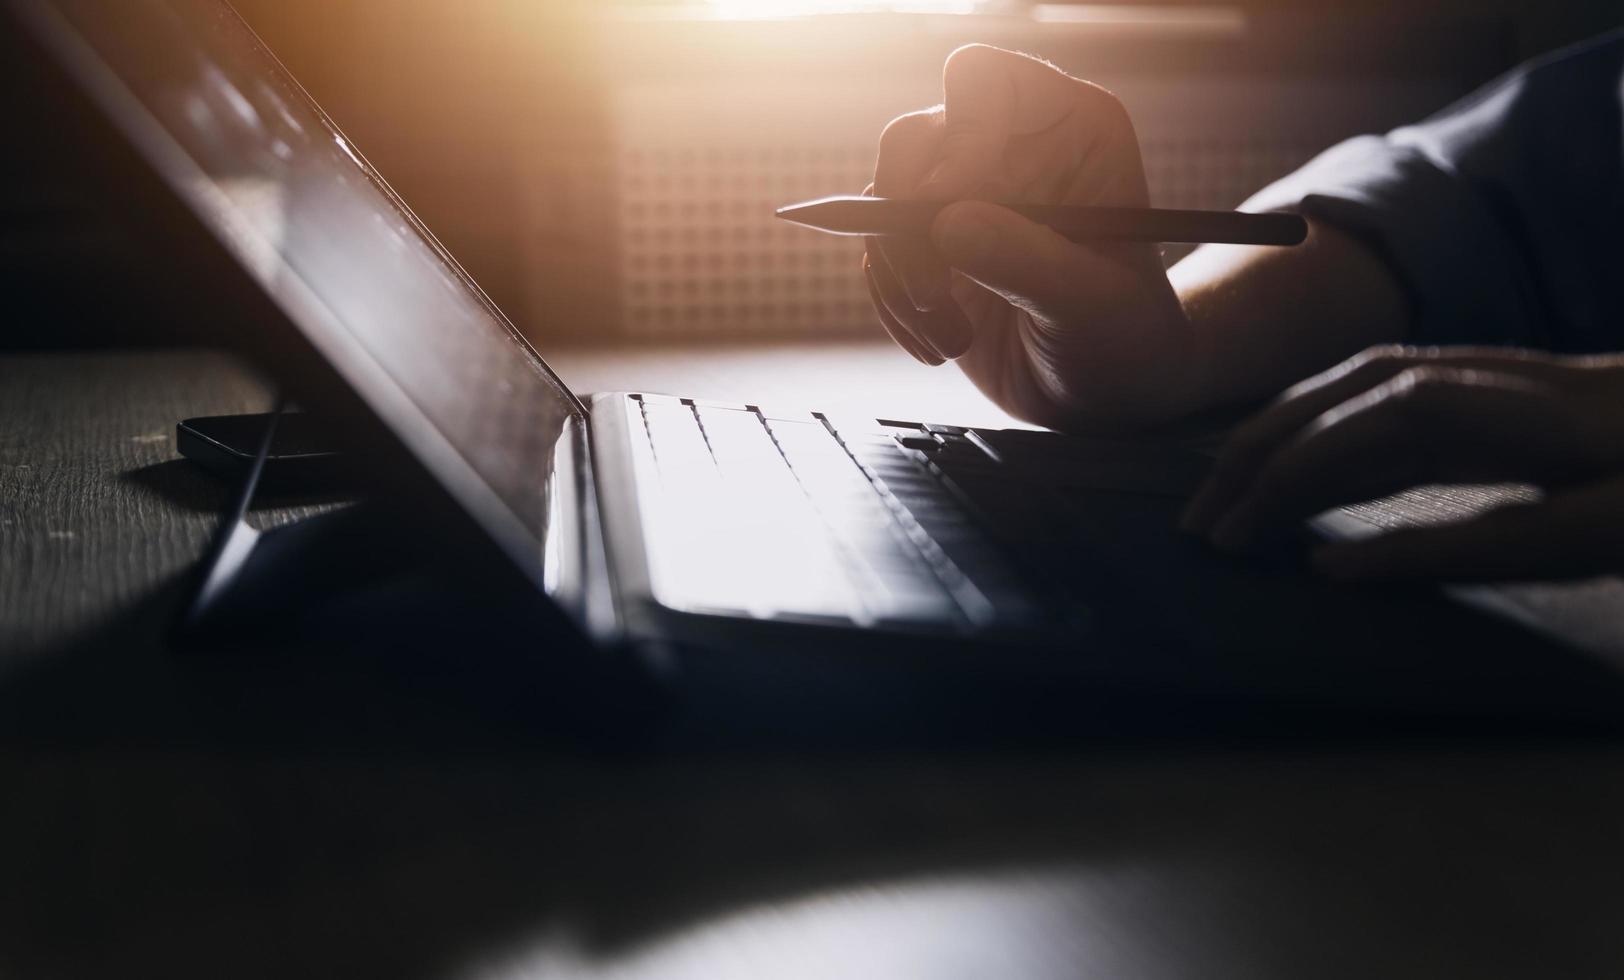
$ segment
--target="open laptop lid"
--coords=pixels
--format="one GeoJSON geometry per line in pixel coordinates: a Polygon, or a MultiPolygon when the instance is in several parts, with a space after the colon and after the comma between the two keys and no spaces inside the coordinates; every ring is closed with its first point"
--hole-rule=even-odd
{"type": "Polygon", "coordinates": [[[252,277],[309,344],[434,480],[539,587],[558,591],[560,542],[579,515],[562,515],[559,485],[579,481],[566,440],[578,439],[586,410],[224,0],[13,0],[10,11],[230,256],[252,277]]]}

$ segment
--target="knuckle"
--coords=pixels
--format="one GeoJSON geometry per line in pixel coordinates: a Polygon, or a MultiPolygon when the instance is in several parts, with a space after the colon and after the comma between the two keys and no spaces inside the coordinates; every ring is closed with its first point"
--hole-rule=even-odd
{"type": "Polygon", "coordinates": [[[1430,414],[1438,408],[1447,391],[1453,386],[1456,379],[1450,373],[1431,366],[1411,366],[1399,371],[1391,380],[1385,399],[1394,410],[1405,416],[1430,414]]]}
{"type": "Polygon", "coordinates": [[[1344,377],[1364,388],[1372,388],[1396,378],[1407,371],[1416,370],[1419,362],[1417,349],[1399,344],[1384,344],[1371,347],[1354,356],[1348,363],[1346,372],[1338,372],[1333,378],[1344,377]]]}
{"type": "Polygon", "coordinates": [[[1357,361],[1361,363],[1376,361],[1393,361],[1409,359],[1414,355],[1414,349],[1405,345],[1394,343],[1372,345],[1355,356],[1357,361]]]}
{"type": "Polygon", "coordinates": [[[1467,379],[1469,374],[1445,367],[1426,365],[1407,367],[1402,373],[1406,375],[1412,388],[1425,397],[1430,397],[1467,379]]]}
{"type": "Polygon", "coordinates": [[[926,134],[936,122],[936,115],[933,110],[921,110],[902,115],[893,119],[882,129],[879,144],[882,155],[903,145],[915,141],[926,134]]]}
{"type": "Polygon", "coordinates": [[[1417,397],[1418,391],[1422,391],[1434,384],[1437,376],[1435,371],[1429,367],[1410,366],[1402,369],[1392,379],[1393,396],[1411,399],[1417,397]]]}
{"type": "Polygon", "coordinates": [[[957,48],[948,55],[944,63],[944,77],[952,78],[967,77],[976,77],[988,70],[991,65],[1003,58],[1012,56],[1012,53],[988,44],[978,42],[963,45],[957,48]]]}
{"type": "Polygon", "coordinates": [[[1416,359],[1416,352],[1413,348],[1400,344],[1384,344],[1371,346],[1353,357],[1353,369],[1369,372],[1373,369],[1401,370],[1403,365],[1412,364],[1416,359]]]}
{"type": "Polygon", "coordinates": [[[1082,99],[1085,102],[1094,125],[1104,131],[1114,134],[1131,134],[1135,131],[1131,114],[1124,102],[1111,91],[1096,83],[1080,79],[1073,79],[1082,99]]]}

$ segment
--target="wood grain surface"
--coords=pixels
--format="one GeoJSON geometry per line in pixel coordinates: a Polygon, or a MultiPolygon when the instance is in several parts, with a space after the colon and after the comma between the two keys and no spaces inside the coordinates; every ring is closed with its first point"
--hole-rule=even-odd
{"type": "MultiPolygon", "coordinates": [[[[22,654],[93,631],[193,564],[207,547],[232,488],[179,457],[175,447],[175,424],[187,417],[266,411],[273,401],[269,388],[238,362],[220,353],[186,352],[20,354],[0,359],[0,571],[0,651],[22,654]]],[[[308,514],[308,506],[257,508],[250,522],[266,527],[308,514]]]]}
{"type": "Polygon", "coordinates": [[[488,725],[420,689],[390,687],[387,661],[343,689],[285,659],[227,664],[179,657],[157,640],[167,597],[209,536],[221,490],[171,460],[175,418],[264,406],[265,388],[214,354],[0,357],[0,610],[7,656],[0,664],[0,977],[764,978],[791,977],[1285,978],[1604,977],[1624,975],[1624,751],[1610,744],[1088,746],[1037,753],[734,753],[683,757],[604,753],[565,739],[407,739],[407,722],[434,716],[466,736],[488,725]]]}
{"type": "Polygon", "coordinates": [[[229,359],[215,354],[41,354],[0,358],[0,569],[0,648],[15,654],[94,629],[196,560],[213,532],[227,489],[176,458],[175,422],[196,415],[265,410],[269,403],[267,392],[229,359]]]}

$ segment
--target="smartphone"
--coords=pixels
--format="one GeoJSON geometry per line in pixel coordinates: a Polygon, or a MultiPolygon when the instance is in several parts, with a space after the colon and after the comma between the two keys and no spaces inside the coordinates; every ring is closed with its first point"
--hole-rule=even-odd
{"type": "MultiPolygon", "coordinates": [[[[302,412],[284,412],[279,420],[261,478],[261,487],[269,492],[282,493],[332,492],[348,489],[350,473],[334,439],[320,417],[302,412]]],[[[176,432],[177,449],[182,456],[222,478],[237,482],[247,477],[272,416],[266,413],[191,418],[178,422],[176,432]]]]}

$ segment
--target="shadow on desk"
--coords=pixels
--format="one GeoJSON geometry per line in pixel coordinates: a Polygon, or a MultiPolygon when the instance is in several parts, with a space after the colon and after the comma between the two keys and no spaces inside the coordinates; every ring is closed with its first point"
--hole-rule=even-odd
{"type": "Polygon", "coordinates": [[[0,677],[1,865],[9,870],[0,905],[0,973],[19,976],[311,976],[726,976],[959,973],[1041,976],[1185,974],[1209,976],[1510,975],[1539,971],[1522,945],[1540,932],[1577,968],[1619,954],[1616,825],[1624,810],[1624,782],[1594,778],[1614,761],[1605,749],[1569,747],[1564,755],[1448,750],[1214,753],[1200,750],[1006,755],[909,753],[693,756],[610,753],[554,735],[515,740],[515,729],[432,682],[440,674],[389,670],[430,684],[382,683],[383,669],[288,651],[280,664],[198,664],[128,639],[159,635],[188,584],[177,579],[77,652],[0,677]],[[1516,869],[1534,864],[1563,888],[1527,890],[1516,869]],[[1539,910],[1517,940],[1486,927],[1539,910]],[[1434,973],[1392,967],[1449,962],[1434,973]],[[1325,944],[1351,944],[1327,964],[1325,944]]]}
{"type": "Polygon", "coordinates": [[[0,678],[0,764],[10,801],[0,808],[0,865],[10,869],[0,913],[0,972],[16,976],[138,975],[235,977],[309,975],[445,976],[504,955],[563,957],[585,974],[712,920],[865,883],[969,877],[1092,857],[1076,821],[1102,803],[1089,791],[1057,798],[1045,779],[968,760],[971,784],[957,766],[923,756],[670,758],[601,752],[592,744],[520,732],[440,685],[410,686],[414,672],[284,650],[275,663],[200,664],[132,639],[161,636],[190,587],[183,576],[70,652],[0,678]]]}

